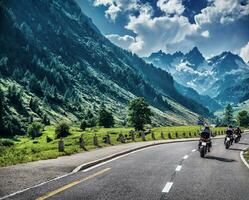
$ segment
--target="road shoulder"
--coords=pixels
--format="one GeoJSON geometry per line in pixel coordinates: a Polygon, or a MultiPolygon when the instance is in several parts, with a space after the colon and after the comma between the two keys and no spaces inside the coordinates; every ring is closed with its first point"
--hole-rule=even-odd
{"type": "MultiPolygon", "coordinates": [[[[243,149],[240,153],[240,157],[242,161],[249,170],[249,164],[244,155],[244,154],[246,151],[249,151],[249,147],[247,147],[243,149]]],[[[249,153],[249,152],[246,152],[248,153],[249,153]]]]}

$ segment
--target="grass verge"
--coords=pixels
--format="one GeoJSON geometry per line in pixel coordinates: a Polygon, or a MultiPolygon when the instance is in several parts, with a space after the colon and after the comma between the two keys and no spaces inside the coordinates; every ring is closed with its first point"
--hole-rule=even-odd
{"type": "MultiPolygon", "coordinates": [[[[120,144],[117,140],[118,135],[121,133],[124,135],[129,135],[129,131],[134,130],[131,128],[94,128],[83,131],[77,127],[73,127],[70,129],[71,135],[64,139],[65,147],[65,152],[58,152],[58,139],[55,139],[55,126],[47,126],[44,130],[43,135],[33,140],[27,136],[21,136],[17,137],[9,142],[0,143],[0,166],[2,167],[16,164],[29,162],[39,160],[56,158],[60,156],[69,155],[75,153],[83,152],[79,145],[79,139],[82,134],[85,141],[87,150],[91,150],[97,148],[93,143],[93,135],[97,135],[100,147],[103,147],[120,144]],[[103,138],[107,133],[110,135],[111,141],[111,145],[103,143],[103,138]],[[53,141],[47,142],[47,136],[53,139],[51,140],[53,141]],[[8,146],[4,146],[3,144],[9,144],[8,146]]],[[[165,139],[169,139],[169,135],[172,139],[179,138],[189,138],[198,137],[198,132],[201,127],[195,126],[176,126],[174,127],[163,127],[153,128],[152,130],[155,134],[157,140],[161,139],[161,132],[164,132],[165,139]]],[[[225,128],[213,128],[213,130],[217,135],[221,133],[225,128]]],[[[146,141],[152,140],[151,134],[146,134],[146,141]]],[[[136,142],[142,141],[137,132],[136,134],[136,142]]],[[[125,143],[131,142],[133,141],[129,140],[125,143]]]]}
{"type": "Polygon", "coordinates": [[[244,157],[249,164],[249,150],[248,148],[246,152],[245,150],[244,157]]]}

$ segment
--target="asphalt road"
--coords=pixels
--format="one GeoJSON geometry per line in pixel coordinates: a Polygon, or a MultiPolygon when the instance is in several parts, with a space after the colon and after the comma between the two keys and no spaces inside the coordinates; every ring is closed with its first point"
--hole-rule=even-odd
{"type": "Polygon", "coordinates": [[[243,136],[239,144],[235,144],[227,151],[223,144],[223,139],[213,140],[213,147],[211,153],[207,154],[206,158],[200,158],[199,152],[195,151],[197,147],[197,142],[192,142],[176,143],[156,146],[135,152],[103,164],[61,179],[53,181],[36,188],[31,189],[11,197],[8,199],[49,199],[53,200],[57,199],[61,199],[108,200],[118,199],[119,200],[151,200],[158,199],[162,200],[166,199],[183,200],[208,200],[212,199],[217,200],[249,200],[249,170],[242,162],[239,155],[240,151],[249,145],[249,134],[243,136]]]}

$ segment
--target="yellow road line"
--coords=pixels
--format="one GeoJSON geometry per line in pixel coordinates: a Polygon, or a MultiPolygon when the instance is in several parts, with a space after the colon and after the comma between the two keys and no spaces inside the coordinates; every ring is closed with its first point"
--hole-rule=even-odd
{"type": "Polygon", "coordinates": [[[112,168],[107,168],[105,169],[100,171],[85,178],[81,180],[75,181],[64,186],[53,191],[46,194],[45,195],[38,198],[35,200],[44,200],[59,193],[72,187],[80,183],[88,180],[95,177],[100,175],[110,170],[112,168]]]}

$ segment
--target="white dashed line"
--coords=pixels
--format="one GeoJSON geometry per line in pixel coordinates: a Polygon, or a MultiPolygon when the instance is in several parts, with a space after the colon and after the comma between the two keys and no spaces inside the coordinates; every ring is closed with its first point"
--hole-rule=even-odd
{"type": "Polygon", "coordinates": [[[193,149],[192,152],[195,152],[196,150],[197,149],[193,149]]]}
{"type": "Polygon", "coordinates": [[[182,167],[181,165],[178,165],[175,170],[176,171],[180,171],[182,167]]]}
{"type": "Polygon", "coordinates": [[[182,158],[185,159],[189,158],[188,157],[188,155],[186,155],[182,158]]]}
{"type": "Polygon", "coordinates": [[[249,169],[249,165],[245,159],[243,155],[244,152],[248,147],[244,148],[240,153],[240,157],[243,162],[248,169],[249,169]]]}
{"type": "Polygon", "coordinates": [[[167,183],[164,188],[163,187],[162,193],[169,193],[170,190],[173,184],[173,182],[167,182],[167,183]]]}

